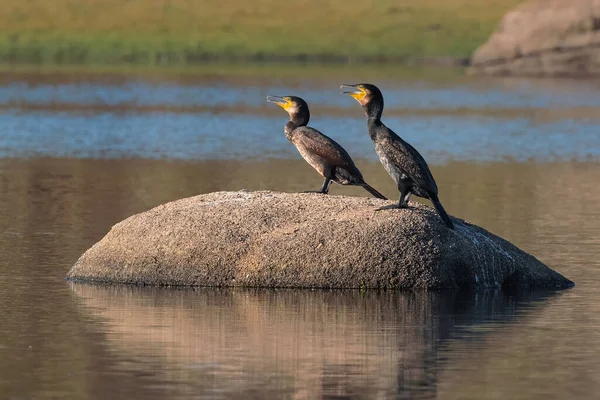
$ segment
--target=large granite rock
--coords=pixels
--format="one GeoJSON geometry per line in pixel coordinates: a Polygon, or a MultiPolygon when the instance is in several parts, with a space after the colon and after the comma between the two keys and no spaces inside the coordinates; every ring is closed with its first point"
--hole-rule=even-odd
{"type": "Polygon", "coordinates": [[[82,256],[67,275],[72,280],[159,285],[237,286],[327,288],[445,288],[532,287],[563,288],[573,283],[506,241],[474,225],[455,218],[456,230],[449,230],[431,207],[411,202],[411,209],[375,211],[388,202],[369,198],[322,195],[240,191],[211,193],[168,203],[129,218],[114,226],[109,233],[82,256]]]}
{"type": "Polygon", "coordinates": [[[533,0],[528,1],[506,14],[497,30],[488,41],[477,50],[472,58],[469,72],[474,73],[509,75],[565,75],[580,76],[600,74],[600,0],[533,0]]]}

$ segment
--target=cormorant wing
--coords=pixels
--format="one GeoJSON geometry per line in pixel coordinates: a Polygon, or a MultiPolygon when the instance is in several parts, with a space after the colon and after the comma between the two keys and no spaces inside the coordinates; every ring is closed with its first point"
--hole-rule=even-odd
{"type": "Polygon", "coordinates": [[[403,140],[388,128],[391,135],[383,139],[380,144],[382,149],[394,164],[400,169],[419,186],[427,191],[436,194],[438,193],[438,189],[429,167],[424,159],[417,150],[408,143],[403,140]]]}
{"type": "Polygon", "coordinates": [[[296,128],[293,132],[292,141],[297,147],[301,146],[307,151],[323,159],[332,166],[345,167],[343,166],[355,167],[353,161],[349,155],[337,142],[313,128],[307,126],[296,128]]]}

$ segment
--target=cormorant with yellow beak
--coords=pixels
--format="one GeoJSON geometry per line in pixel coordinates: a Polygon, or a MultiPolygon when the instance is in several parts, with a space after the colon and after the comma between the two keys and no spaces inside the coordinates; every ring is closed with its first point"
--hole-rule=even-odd
{"type": "Polygon", "coordinates": [[[400,197],[397,208],[407,208],[411,194],[431,200],[435,208],[444,222],[450,229],[454,229],[454,224],[444,209],[438,197],[438,188],[431,172],[426,162],[417,150],[384,125],[381,119],[384,106],[383,95],[377,87],[371,84],[365,83],[352,85],[342,85],[341,89],[351,89],[341,93],[350,95],[360,103],[365,111],[367,118],[369,136],[375,144],[375,149],[383,166],[392,177],[396,183],[400,193],[400,197]]]}
{"type": "Polygon", "coordinates": [[[327,194],[332,181],[342,185],[352,185],[361,186],[375,197],[381,199],[387,198],[365,182],[362,175],[347,152],[334,140],[314,129],[307,126],[310,116],[308,105],[303,99],[295,96],[268,96],[267,101],[278,105],[288,112],[290,120],[285,126],[284,131],[287,139],[294,144],[302,156],[324,179],[322,187],[317,193],[327,194]]]}

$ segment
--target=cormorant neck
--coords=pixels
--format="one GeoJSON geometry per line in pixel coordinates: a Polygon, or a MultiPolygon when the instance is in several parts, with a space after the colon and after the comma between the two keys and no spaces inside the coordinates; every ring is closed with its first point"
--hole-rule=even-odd
{"type": "Polygon", "coordinates": [[[380,120],[382,115],[383,109],[383,100],[381,99],[373,99],[363,106],[368,119],[373,119],[380,120]]]}
{"type": "Polygon", "coordinates": [[[308,112],[304,112],[302,113],[298,113],[291,115],[290,116],[290,121],[286,124],[285,129],[285,133],[288,134],[292,132],[295,129],[302,126],[306,126],[308,123],[310,118],[310,114],[308,112]]]}
{"type": "Polygon", "coordinates": [[[292,131],[298,127],[294,122],[294,121],[291,120],[287,123],[286,124],[284,130],[284,132],[287,138],[290,139],[290,134],[291,136],[292,131]]]}
{"type": "Polygon", "coordinates": [[[305,126],[308,124],[310,116],[308,112],[304,112],[306,113],[296,114],[292,115],[294,116],[290,116],[290,121],[287,123],[293,123],[296,127],[305,126]]]}
{"type": "Polygon", "coordinates": [[[381,119],[376,117],[368,117],[367,120],[368,125],[371,126],[371,125],[380,126],[382,123],[381,119]]]}
{"type": "Polygon", "coordinates": [[[379,117],[369,117],[367,118],[368,130],[369,135],[373,141],[374,140],[375,140],[377,135],[378,129],[379,128],[383,125],[379,117]]]}

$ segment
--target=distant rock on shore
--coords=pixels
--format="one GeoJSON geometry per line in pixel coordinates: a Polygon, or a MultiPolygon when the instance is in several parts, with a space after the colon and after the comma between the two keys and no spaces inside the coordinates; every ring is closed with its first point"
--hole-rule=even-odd
{"type": "Polygon", "coordinates": [[[279,287],[326,288],[458,288],[469,289],[519,287],[565,288],[573,285],[570,281],[508,242],[478,227],[454,218],[456,230],[449,230],[431,207],[411,202],[411,209],[376,211],[378,207],[391,203],[371,198],[289,193],[240,191],[211,193],[168,203],[129,218],[114,226],[106,236],[81,256],[68,274],[69,280],[159,285],[279,287]]]}
{"type": "Polygon", "coordinates": [[[545,76],[587,76],[600,75],[600,0],[533,0],[524,3],[505,15],[498,28],[486,43],[479,48],[473,55],[469,72],[476,74],[545,76]]]}

